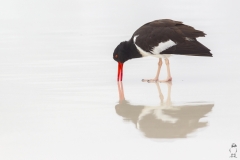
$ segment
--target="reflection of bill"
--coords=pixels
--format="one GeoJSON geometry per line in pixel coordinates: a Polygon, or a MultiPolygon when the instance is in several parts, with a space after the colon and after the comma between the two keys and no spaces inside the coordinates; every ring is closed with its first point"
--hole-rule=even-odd
{"type": "Polygon", "coordinates": [[[158,82],[156,84],[159,94],[161,100],[161,104],[158,106],[154,106],[132,105],[127,101],[125,100],[122,82],[118,82],[119,98],[119,104],[115,105],[116,113],[124,118],[124,120],[130,121],[134,123],[138,129],[142,131],[146,137],[151,138],[182,138],[187,137],[187,135],[195,131],[200,128],[206,127],[208,122],[200,122],[199,120],[212,110],[214,104],[209,102],[191,102],[183,103],[179,104],[171,102],[171,83],[166,83],[168,87],[168,93],[167,98],[165,102],[158,82]]]}

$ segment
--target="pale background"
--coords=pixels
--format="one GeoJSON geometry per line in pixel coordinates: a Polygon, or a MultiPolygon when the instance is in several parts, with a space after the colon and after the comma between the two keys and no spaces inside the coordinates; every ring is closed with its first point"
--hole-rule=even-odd
{"type": "MultiPolygon", "coordinates": [[[[36,1],[24,0],[0,0],[0,159],[5,160],[99,160],[118,160],[201,159],[229,159],[231,143],[236,143],[240,148],[240,103],[239,99],[240,83],[239,49],[240,25],[239,18],[240,12],[239,8],[240,2],[236,0],[222,0],[218,1],[200,0],[137,1],[83,0],[41,0],[36,1]],[[128,40],[136,29],[145,23],[157,19],[166,18],[179,20],[207,33],[207,37],[198,40],[211,49],[214,57],[210,58],[179,56],[173,56],[170,60],[173,79],[171,97],[173,103],[184,104],[195,102],[215,104],[210,111],[199,120],[199,122],[208,122],[206,126],[185,134],[184,138],[169,138],[164,137],[150,138],[131,121],[117,114],[115,107],[119,102],[117,81],[117,64],[112,58],[113,49],[122,41],[128,40]]],[[[151,111],[161,112],[159,95],[155,84],[142,83],[141,78],[153,78],[157,68],[157,59],[151,58],[143,58],[126,62],[124,69],[123,86],[124,84],[125,97],[131,107],[150,106],[151,111]]],[[[166,99],[167,96],[167,84],[159,84],[166,99]]],[[[166,77],[165,67],[160,78],[166,77]]],[[[167,129],[169,135],[173,134],[173,130],[167,129]]],[[[160,132],[166,128],[159,127],[160,132]]],[[[189,120],[189,126],[193,123],[189,120]]],[[[240,152],[236,155],[240,158],[240,152]]],[[[152,126],[151,122],[146,125],[152,126]]]]}

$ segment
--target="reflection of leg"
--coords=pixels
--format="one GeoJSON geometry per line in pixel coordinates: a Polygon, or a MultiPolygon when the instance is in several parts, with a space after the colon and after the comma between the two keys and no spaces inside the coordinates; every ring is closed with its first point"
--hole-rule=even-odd
{"type": "Polygon", "coordinates": [[[161,102],[162,104],[164,101],[164,97],[161,91],[161,89],[159,83],[155,83],[157,87],[159,95],[161,102]]]}
{"type": "Polygon", "coordinates": [[[160,82],[165,82],[172,81],[172,79],[170,71],[170,64],[168,58],[167,59],[166,57],[165,62],[167,69],[167,79],[165,80],[160,80],[160,82]]]}
{"type": "Polygon", "coordinates": [[[158,66],[157,73],[154,79],[144,79],[141,81],[146,82],[146,81],[149,82],[158,82],[159,80],[158,81],[159,77],[162,64],[162,60],[163,59],[159,58],[158,66]]]}
{"type": "Polygon", "coordinates": [[[123,86],[122,81],[118,81],[118,85],[119,97],[119,101],[121,101],[125,100],[123,86]]]}
{"type": "Polygon", "coordinates": [[[172,82],[168,82],[166,83],[168,88],[168,93],[166,102],[168,106],[171,106],[171,90],[172,82]]]}

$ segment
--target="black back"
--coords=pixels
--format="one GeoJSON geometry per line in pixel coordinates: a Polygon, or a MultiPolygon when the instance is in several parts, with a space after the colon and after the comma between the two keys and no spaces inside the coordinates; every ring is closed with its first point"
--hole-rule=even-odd
{"type": "Polygon", "coordinates": [[[197,30],[190,26],[186,25],[179,21],[175,21],[168,19],[165,19],[161,20],[156,20],[145,24],[135,31],[131,39],[132,41],[135,36],[138,36],[135,43],[142,49],[147,52],[151,52],[153,48],[159,44],[161,42],[165,42],[169,40],[171,40],[177,44],[177,45],[174,46],[160,53],[161,54],[178,54],[183,55],[204,56],[212,56],[209,49],[200,43],[195,39],[198,37],[203,37],[206,35],[204,32],[197,30]]]}

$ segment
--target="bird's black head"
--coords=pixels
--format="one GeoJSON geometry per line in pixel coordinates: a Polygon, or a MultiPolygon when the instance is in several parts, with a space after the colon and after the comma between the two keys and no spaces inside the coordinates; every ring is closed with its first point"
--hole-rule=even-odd
{"type": "Polygon", "coordinates": [[[139,53],[139,52],[134,44],[132,39],[129,41],[121,42],[115,49],[113,55],[113,59],[118,62],[118,76],[117,80],[120,81],[122,81],[123,73],[123,66],[124,62],[125,62],[130,59],[135,58],[139,58],[143,56],[139,53]]]}
{"type": "Polygon", "coordinates": [[[123,42],[121,42],[115,49],[113,55],[113,59],[118,62],[123,63],[130,59],[129,54],[130,56],[129,50],[129,46],[127,41],[123,42]]]}

